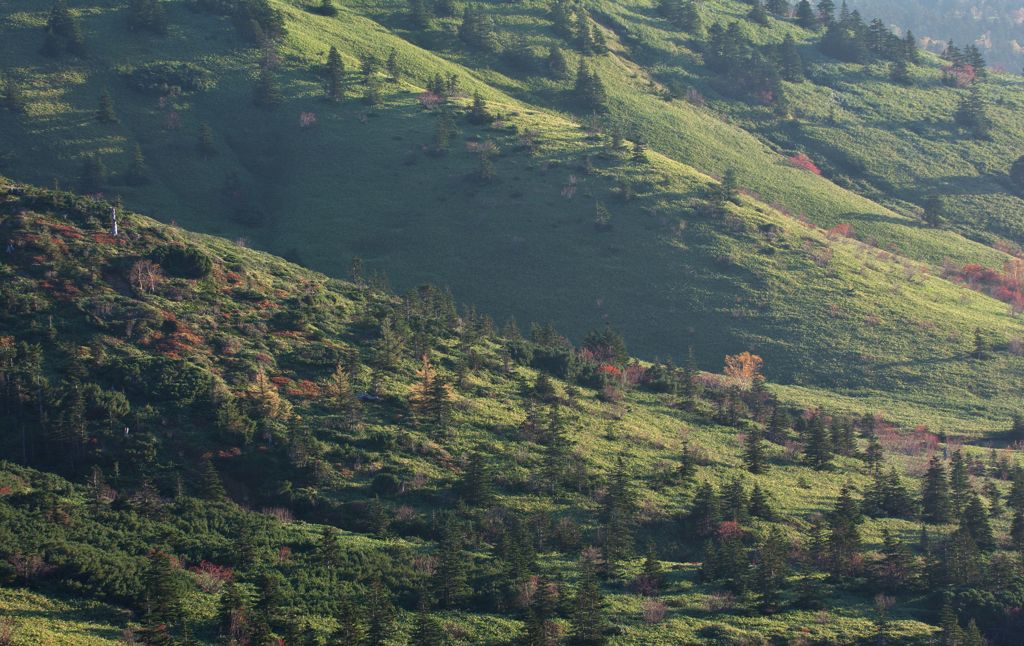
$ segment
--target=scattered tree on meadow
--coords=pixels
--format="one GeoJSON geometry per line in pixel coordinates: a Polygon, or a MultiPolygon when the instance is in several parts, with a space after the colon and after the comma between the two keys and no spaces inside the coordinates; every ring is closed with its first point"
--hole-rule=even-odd
{"type": "Polygon", "coordinates": [[[344,100],[346,93],[344,81],[345,71],[345,64],[339,52],[336,47],[332,45],[329,51],[327,65],[327,97],[332,100],[344,100]]]}
{"type": "Polygon", "coordinates": [[[106,87],[103,86],[99,100],[99,108],[96,113],[96,119],[101,123],[109,124],[118,122],[114,108],[114,103],[106,87]]]}
{"type": "Polygon", "coordinates": [[[149,182],[148,172],[145,166],[144,159],[141,149],[137,143],[133,147],[132,159],[126,175],[126,180],[129,185],[136,186],[144,185],[149,182]]]}
{"type": "Polygon", "coordinates": [[[280,85],[275,74],[270,68],[264,67],[260,71],[252,96],[254,104],[260,107],[273,107],[279,104],[283,101],[283,97],[280,85]]]}
{"type": "Polygon", "coordinates": [[[167,21],[161,0],[130,0],[128,12],[128,24],[132,30],[137,29],[145,30],[157,35],[166,35],[168,31],[167,21]]]}

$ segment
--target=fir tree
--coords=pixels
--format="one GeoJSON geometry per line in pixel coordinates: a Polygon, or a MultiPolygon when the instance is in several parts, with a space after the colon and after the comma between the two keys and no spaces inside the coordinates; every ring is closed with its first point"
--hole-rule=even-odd
{"type": "Polygon", "coordinates": [[[426,595],[421,595],[418,604],[416,617],[413,629],[408,642],[409,646],[441,646],[444,642],[444,633],[438,621],[430,615],[430,605],[426,595]]]}
{"type": "Polygon", "coordinates": [[[818,21],[810,2],[807,0],[800,0],[797,5],[795,14],[796,24],[805,29],[815,29],[818,25],[818,21]]]}
{"type": "Polygon", "coordinates": [[[213,138],[212,128],[205,122],[201,127],[197,142],[197,147],[200,153],[206,156],[211,156],[217,154],[217,148],[213,138]]]}
{"type": "Polygon", "coordinates": [[[748,512],[749,500],[743,482],[737,477],[733,477],[722,489],[720,502],[723,519],[728,521],[745,522],[748,518],[748,512]]]}
{"type": "Polygon", "coordinates": [[[257,548],[248,519],[244,517],[239,526],[237,536],[232,547],[233,559],[235,564],[240,567],[244,567],[252,564],[256,562],[257,554],[257,548]]]}
{"type": "Polygon", "coordinates": [[[684,490],[689,489],[696,474],[696,462],[692,451],[689,449],[688,442],[684,441],[682,446],[682,450],[680,458],[680,465],[678,469],[678,474],[681,486],[684,490]]]}
{"type": "Polygon", "coordinates": [[[822,21],[827,25],[835,21],[835,5],[833,0],[821,0],[817,5],[818,13],[822,21]]]}
{"type": "Polygon", "coordinates": [[[377,76],[373,76],[367,81],[362,98],[362,102],[369,106],[374,106],[379,105],[382,101],[382,89],[380,80],[377,76]]]}
{"type": "Polygon", "coordinates": [[[114,103],[106,87],[103,86],[99,100],[99,108],[96,113],[96,119],[101,123],[109,124],[118,122],[114,109],[114,103]]]}
{"type": "Polygon", "coordinates": [[[318,11],[321,15],[329,17],[335,17],[338,13],[338,8],[334,5],[333,0],[322,0],[320,5],[318,11]]]}
{"type": "Polygon", "coordinates": [[[634,143],[632,155],[631,159],[633,163],[644,165],[649,164],[649,159],[646,150],[646,146],[641,140],[634,143]]]}
{"type": "Polygon", "coordinates": [[[756,482],[750,495],[749,510],[750,515],[772,523],[776,515],[769,502],[767,495],[756,482]]]}
{"type": "Polygon", "coordinates": [[[279,82],[271,69],[265,67],[261,70],[256,84],[252,96],[254,104],[261,107],[273,107],[279,104],[283,101],[283,97],[279,82]]]}
{"type": "Polygon", "coordinates": [[[929,227],[938,229],[943,227],[945,221],[946,211],[944,199],[936,193],[929,193],[925,202],[922,214],[922,219],[929,227]]]}
{"type": "Polygon", "coordinates": [[[767,473],[770,467],[767,462],[763,434],[759,426],[754,426],[745,439],[743,460],[745,468],[751,473],[757,475],[767,473]]]}
{"type": "Polygon", "coordinates": [[[489,113],[485,102],[477,89],[474,93],[472,106],[468,118],[470,122],[477,125],[491,123],[494,117],[489,113]]]}
{"type": "Polygon", "coordinates": [[[861,543],[860,535],[858,527],[863,521],[859,506],[852,498],[850,484],[843,486],[829,519],[830,528],[828,542],[830,564],[833,575],[839,577],[847,573],[855,555],[859,552],[861,543]]]}
{"type": "Polygon", "coordinates": [[[582,59],[578,68],[574,92],[577,102],[588,110],[597,111],[606,111],[607,95],[603,84],[596,72],[591,72],[586,60],[582,59]]]}
{"type": "Polygon", "coordinates": [[[698,534],[707,535],[721,520],[721,513],[718,496],[713,485],[705,479],[695,494],[693,506],[690,513],[691,525],[697,530],[698,534]]]}
{"type": "Polygon", "coordinates": [[[375,577],[369,587],[365,604],[365,635],[364,642],[365,646],[385,646],[397,633],[397,613],[390,599],[391,594],[387,587],[382,583],[379,577],[375,577]]]}
{"type": "Polygon", "coordinates": [[[978,548],[983,551],[993,549],[995,545],[987,511],[978,494],[973,492],[965,507],[960,522],[960,527],[969,532],[978,548]]]}
{"type": "Polygon", "coordinates": [[[607,641],[604,635],[607,623],[605,615],[605,603],[597,581],[596,567],[591,559],[585,557],[581,560],[579,581],[574,601],[574,611],[571,623],[571,634],[574,642],[590,646],[603,646],[607,641]]]}
{"type": "Polygon", "coordinates": [[[642,566],[643,575],[653,584],[660,590],[665,586],[665,581],[662,564],[657,557],[655,545],[652,539],[647,542],[647,548],[644,562],[642,566]]]}
{"type": "Polygon", "coordinates": [[[433,583],[434,597],[443,608],[457,607],[472,590],[467,584],[466,563],[466,557],[463,547],[463,538],[461,529],[453,518],[448,518],[443,527],[443,534],[439,548],[437,565],[433,583]]]}
{"type": "Polygon", "coordinates": [[[390,513],[377,495],[371,504],[370,526],[374,533],[380,538],[386,537],[388,528],[390,524],[390,513]]]}
{"type": "Polygon", "coordinates": [[[399,81],[400,71],[396,49],[392,48],[385,65],[390,80],[397,83],[399,81]]]}
{"type": "Polygon", "coordinates": [[[148,183],[149,179],[142,152],[138,144],[134,144],[132,159],[127,173],[126,180],[129,185],[138,186],[148,183]]]}
{"type": "Polygon", "coordinates": [[[171,624],[180,618],[182,611],[182,594],[181,587],[175,575],[170,556],[158,550],[154,550],[149,555],[147,567],[142,578],[144,601],[143,606],[146,610],[147,616],[159,625],[171,624]]]}
{"type": "Polygon", "coordinates": [[[450,139],[455,136],[458,132],[451,114],[446,110],[443,109],[439,111],[438,120],[433,136],[433,146],[436,151],[440,152],[448,150],[450,139]]]}
{"type": "Polygon", "coordinates": [[[330,569],[336,568],[342,566],[344,561],[344,555],[335,530],[329,526],[326,525],[322,528],[320,541],[317,546],[317,557],[324,566],[330,569]]]}
{"type": "Polygon", "coordinates": [[[829,471],[834,468],[832,463],[833,455],[830,439],[827,434],[820,410],[808,422],[807,437],[803,461],[818,471],[829,471]]]}
{"type": "Polygon", "coordinates": [[[1011,539],[1011,544],[1016,551],[1020,552],[1024,551],[1024,509],[1014,509],[1013,517],[1009,534],[1011,539]]]}
{"type": "Polygon", "coordinates": [[[91,191],[99,191],[106,184],[107,176],[107,171],[105,166],[99,156],[91,155],[85,159],[80,175],[80,179],[84,188],[91,191]]]}
{"type": "Polygon", "coordinates": [[[157,35],[166,35],[168,28],[166,16],[160,0],[130,0],[129,5],[128,23],[131,28],[145,30],[157,35]]]}
{"type": "Polygon", "coordinates": [[[570,71],[569,64],[564,54],[560,48],[552,46],[549,50],[549,54],[546,60],[546,66],[551,76],[556,79],[561,79],[567,77],[570,71]]]}
{"type": "Polygon", "coordinates": [[[467,504],[474,507],[481,507],[488,506],[492,499],[490,474],[487,467],[485,455],[479,451],[473,451],[469,456],[466,468],[458,488],[460,494],[467,504]]]}
{"type": "Polygon", "coordinates": [[[801,57],[796,48],[796,44],[795,40],[791,34],[787,33],[783,41],[779,47],[779,62],[782,78],[791,83],[802,83],[805,79],[804,71],[801,57]]]}
{"type": "Polygon", "coordinates": [[[434,17],[429,4],[424,0],[410,0],[410,11],[409,16],[414,25],[423,30],[430,29],[434,17]]]}
{"type": "Polygon", "coordinates": [[[980,360],[986,360],[990,358],[988,352],[990,347],[988,341],[981,332],[980,328],[976,328],[974,335],[974,346],[971,355],[974,358],[980,360]]]}
{"type": "Polygon", "coordinates": [[[921,61],[921,56],[917,44],[917,40],[909,29],[903,39],[904,53],[902,58],[910,65],[918,65],[921,61]]]}
{"type": "Polygon", "coordinates": [[[770,19],[764,5],[763,6],[759,0],[757,0],[752,9],[748,12],[747,17],[748,19],[757,24],[763,26],[768,26],[770,22],[770,19]]]}
{"type": "Polygon", "coordinates": [[[788,0],[766,0],[766,9],[777,16],[789,16],[790,6],[788,0]]]}
{"type": "Polygon", "coordinates": [[[341,599],[335,617],[338,627],[334,635],[335,643],[342,645],[351,644],[355,645],[363,643],[364,636],[364,627],[361,614],[353,602],[351,593],[342,588],[340,592],[341,599]]]}
{"type": "Polygon", "coordinates": [[[905,86],[909,86],[913,83],[910,73],[908,62],[905,57],[900,56],[894,61],[890,70],[889,77],[894,83],[905,86]]]}
{"type": "Polygon", "coordinates": [[[949,485],[945,473],[945,469],[938,456],[933,456],[931,460],[922,485],[922,519],[931,524],[945,524],[951,521],[951,511],[949,499],[949,485]]]}
{"type": "Polygon", "coordinates": [[[229,578],[226,582],[222,590],[218,605],[218,610],[217,619],[220,632],[227,633],[230,629],[233,623],[237,622],[244,616],[245,602],[241,592],[233,578],[229,578]]]}
{"type": "Polygon", "coordinates": [[[8,76],[6,84],[5,105],[11,112],[24,112],[26,109],[26,102],[22,93],[19,85],[13,77],[8,76]]]}
{"type": "Polygon", "coordinates": [[[344,82],[345,70],[345,64],[339,52],[336,47],[332,45],[328,55],[327,70],[327,97],[332,100],[344,100],[346,95],[346,90],[344,82]]]}
{"type": "Polygon", "coordinates": [[[219,476],[210,459],[204,461],[198,484],[198,498],[210,501],[223,501],[226,497],[226,492],[222,484],[219,476]]]}
{"type": "Polygon", "coordinates": [[[949,474],[949,480],[950,500],[952,513],[955,518],[959,518],[968,501],[968,493],[970,489],[969,475],[966,462],[961,450],[957,450],[953,454],[950,461],[949,474]]]}
{"type": "Polygon", "coordinates": [[[609,480],[608,491],[602,501],[600,517],[606,529],[606,539],[602,547],[606,570],[611,578],[618,578],[622,563],[633,555],[633,524],[635,516],[636,497],[631,484],[631,477],[626,471],[621,457],[619,457],[609,480]]]}
{"type": "Polygon", "coordinates": [[[999,487],[992,481],[988,479],[983,488],[983,494],[989,501],[989,505],[988,512],[990,517],[994,518],[998,518],[1002,516],[1004,512],[1001,502],[1001,493],[999,487]]]}
{"type": "Polygon", "coordinates": [[[769,615],[773,614],[779,610],[780,602],[780,588],[787,575],[786,559],[788,548],[788,543],[778,528],[773,528],[759,545],[753,579],[753,590],[758,596],[757,608],[762,614],[769,615]]]}

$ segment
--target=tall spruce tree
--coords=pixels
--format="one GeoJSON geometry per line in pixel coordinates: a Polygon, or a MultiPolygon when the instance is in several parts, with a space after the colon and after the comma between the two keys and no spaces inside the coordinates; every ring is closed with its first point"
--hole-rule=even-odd
{"type": "Polygon", "coordinates": [[[858,527],[863,521],[859,505],[854,501],[851,495],[851,487],[848,482],[841,490],[840,495],[829,518],[829,530],[828,545],[831,574],[836,577],[842,577],[848,574],[855,557],[859,552],[861,545],[860,531],[858,527]]]}
{"type": "Polygon", "coordinates": [[[375,577],[371,583],[368,589],[364,606],[365,622],[365,631],[364,642],[365,646],[386,646],[397,633],[397,612],[391,600],[391,592],[381,581],[379,577],[375,577]]]}
{"type": "Polygon", "coordinates": [[[933,524],[945,524],[951,521],[951,509],[949,497],[949,485],[945,472],[945,468],[938,456],[933,456],[930,462],[922,484],[922,517],[924,521],[933,524]]]}
{"type": "Polygon", "coordinates": [[[255,86],[253,92],[252,98],[255,105],[262,107],[273,107],[279,104],[283,101],[283,97],[279,81],[277,80],[276,75],[269,67],[264,67],[260,72],[255,86]]]}
{"type": "Polygon", "coordinates": [[[804,456],[802,460],[817,471],[831,471],[834,467],[832,463],[833,453],[829,437],[825,427],[822,413],[818,411],[808,421],[804,456]]]}
{"type": "Polygon", "coordinates": [[[955,518],[959,518],[968,502],[971,489],[966,461],[960,449],[954,451],[950,461],[949,470],[949,481],[950,501],[952,513],[955,518]]]}
{"type": "Polygon", "coordinates": [[[6,80],[5,105],[9,111],[20,113],[26,111],[26,103],[19,84],[12,76],[8,76],[6,80]]]}
{"type": "Polygon", "coordinates": [[[486,462],[486,456],[480,451],[476,450],[471,453],[468,459],[466,468],[458,488],[460,494],[466,503],[474,507],[488,506],[493,498],[491,490],[491,477],[486,462]]]}
{"type": "Polygon", "coordinates": [[[590,646],[602,646],[608,641],[604,635],[607,625],[604,599],[598,584],[596,566],[591,558],[583,557],[580,563],[580,572],[579,581],[574,599],[574,611],[571,622],[571,635],[574,642],[590,646]]]}
{"type": "Polygon", "coordinates": [[[808,29],[815,29],[818,25],[818,20],[810,3],[808,0],[800,0],[797,5],[795,14],[796,22],[801,28],[808,29]]]}
{"type": "Polygon", "coordinates": [[[787,575],[786,561],[788,549],[788,542],[777,527],[770,530],[758,546],[756,564],[753,576],[753,591],[758,595],[757,608],[762,614],[769,615],[778,611],[780,606],[780,588],[787,575]]]}
{"type": "Polygon", "coordinates": [[[327,70],[327,97],[332,100],[338,101],[346,99],[346,90],[344,81],[345,73],[345,64],[339,52],[336,47],[332,45],[328,53],[327,70]]]}
{"type": "MultiPolygon", "coordinates": [[[[442,646],[445,640],[445,634],[440,624],[430,613],[430,604],[426,595],[420,595],[414,626],[409,638],[408,646],[442,646]]],[[[354,644],[359,642],[348,642],[354,644]]]]}
{"type": "Polygon", "coordinates": [[[129,185],[136,186],[140,186],[149,182],[148,174],[141,149],[139,145],[135,144],[133,150],[132,159],[127,172],[126,180],[129,185]]]}
{"type": "Polygon", "coordinates": [[[103,87],[99,99],[99,108],[96,113],[96,119],[101,123],[109,124],[118,122],[114,108],[114,103],[106,87],[103,87]]]}
{"type": "Polygon", "coordinates": [[[995,544],[987,510],[976,492],[972,492],[965,506],[960,522],[960,527],[970,533],[979,550],[985,551],[993,549],[995,544]]]}
{"type": "Polygon", "coordinates": [[[606,530],[606,538],[602,547],[606,570],[611,578],[616,579],[621,575],[621,569],[624,561],[632,557],[634,544],[633,532],[636,510],[636,496],[631,483],[632,478],[625,468],[622,458],[618,457],[616,466],[609,479],[608,490],[602,502],[600,516],[606,530]]]}
{"type": "Polygon", "coordinates": [[[802,83],[805,79],[803,64],[799,53],[796,48],[796,43],[793,34],[787,33],[779,47],[778,53],[780,72],[783,79],[792,83],[802,83]]]}
{"type": "Polygon", "coordinates": [[[463,537],[462,530],[455,518],[449,515],[444,524],[442,538],[439,546],[437,567],[433,579],[433,589],[434,597],[442,608],[450,608],[460,606],[467,595],[472,594],[472,589],[467,585],[466,556],[463,546],[463,537]]]}
{"type": "Polygon", "coordinates": [[[756,475],[767,473],[770,467],[767,462],[767,458],[762,429],[758,426],[754,426],[747,435],[744,446],[744,453],[743,457],[744,465],[749,472],[756,475]]]}

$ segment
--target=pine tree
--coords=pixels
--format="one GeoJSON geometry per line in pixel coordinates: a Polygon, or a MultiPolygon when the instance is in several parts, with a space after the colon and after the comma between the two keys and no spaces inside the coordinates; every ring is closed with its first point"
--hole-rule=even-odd
{"type": "Polygon", "coordinates": [[[987,480],[983,488],[983,493],[989,502],[988,513],[990,518],[998,518],[1002,516],[1005,511],[1001,503],[1001,493],[999,488],[992,480],[987,480]]]}
{"type": "Polygon", "coordinates": [[[434,597],[443,608],[457,607],[472,590],[467,584],[466,563],[466,557],[463,547],[463,538],[461,529],[453,518],[448,518],[443,527],[443,534],[438,553],[438,562],[434,576],[433,587],[434,597]]]}
{"type": "Polygon", "coordinates": [[[572,639],[577,643],[589,646],[603,646],[607,641],[604,634],[607,623],[605,615],[605,603],[597,581],[596,567],[591,559],[585,557],[581,559],[579,581],[574,601],[574,611],[571,623],[571,631],[572,639]]]}
{"type": "Polygon", "coordinates": [[[552,402],[549,412],[547,426],[544,439],[545,451],[543,465],[544,474],[550,493],[556,493],[564,480],[572,447],[572,443],[568,438],[565,426],[565,422],[561,415],[559,404],[557,400],[552,402]]]}
{"type": "Polygon", "coordinates": [[[283,101],[283,97],[280,85],[275,75],[271,69],[265,67],[261,70],[253,92],[253,101],[255,105],[262,107],[273,107],[279,104],[283,101]]]}
{"type": "Polygon", "coordinates": [[[659,591],[665,586],[665,580],[662,563],[657,557],[655,543],[649,539],[642,569],[643,574],[659,591]]]}
{"type": "Polygon", "coordinates": [[[890,70],[889,77],[894,83],[905,86],[911,85],[913,81],[910,72],[908,62],[905,57],[901,56],[894,61],[890,70]]]}
{"type": "Polygon", "coordinates": [[[392,47],[385,65],[389,79],[393,82],[397,83],[400,79],[400,69],[398,61],[397,51],[392,47]]]}
{"type": "Polygon", "coordinates": [[[777,16],[788,16],[789,14],[790,8],[788,0],[766,0],[766,9],[777,16]]]}
{"type": "Polygon", "coordinates": [[[492,123],[493,117],[489,112],[485,101],[477,89],[474,93],[472,106],[468,118],[470,122],[478,125],[492,123]]]}
{"type": "Polygon", "coordinates": [[[756,563],[753,578],[753,588],[758,597],[757,607],[762,614],[769,615],[773,614],[779,610],[780,602],[780,588],[787,575],[786,559],[788,547],[788,543],[778,528],[773,528],[762,541],[758,548],[756,563]]]}
{"type": "Polygon", "coordinates": [[[749,510],[750,515],[772,523],[776,516],[775,512],[771,507],[766,493],[760,487],[756,482],[750,495],[749,510]]]}
{"type": "Polygon", "coordinates": [[[758,25],[764,26],[768,26],[770,22],[770,19],[764,5],[758,0],[757,0],[752,8],[747,14],[747,18],[758,25]]]}
{"type": "Polygon", "coordinates": [[[491,491],[491,478],[486,463],[486,456],[479,451],[473,451],[468,458],[467,465],[458,488],[460,494],[467,504],[473,507],[484,507],[489,505],[493,497],[491,491]]]}
{"type": "Polygon", "coordinates": [[[691,524],[700,535],[706,535],[721,521],[721,513],[718,496],[713,485],[705,479],[695,494],[693,506],[690,513],[691,524]]]}
{"type": "Polygon", "coordinates": [[[445,377],[439,375],[435,375],[428,393],[427,409],[436,424],[442,425],[446,422],[452,407],[452,388],[445,377]]]}
{"type": "Polygon", "coordinates": [[[921,61],[921,56],[917,44],[917,40],[909,29],[903,39],[904,55],[902,58],[910,65],[918,65],[921,61]]]}
{"type": "MultiPolygon", "coordinates": [[[[261,569],[255,580],[258,597],[253,606],[252,615],[257,624],[261,624],[272,630],[282,625],[282,621],[285,600],[281,585],[280,575],[274,570],[261,569]]],[[[259,643],[254,637],[253,641],[259,643]]]]}
{"type": "Polygon", "coordinates": [[[846,573],[855,556],[859,552],[861,541],[858,526],[864,521],[859,507],[850,494],[850,484],[843,486],[834,508],[829,518],[830,531],[828,541],[829,556],[831,568],[833,575],[839,577],[846,573]]]}
{"type": "Polygon", "coordinates": [[[971,355],[974,358],[980,360],[986,360],[991,357],[988,353],[990,346],[988,341],[981,332],[980,328],[976,328],[974,335],[974,346],[971,355]]]}
{"type": "Polygon", "coordinates": [[[983,551],[992,550],[996,545],[993,537],[988,515],[984,505],[977,493],[972,492],[969,500],[965,506],[960,522],[960,527],[969,532],[978,548],[983,551]]]}
{"type": "Polygon", "coordinates": [[[678,469],[678,474],[681,486],[685,490],[689,488],[696,474],[696,462],[692,452],[689,448],[688,443],[684,439],[680,460],[680,465],[678,469]]]}
{"type": "Polygon", "coordinates": [[[204,462],[198,483],[198,497],[204,500],[213,501],[223,501],[226,497],[226,492],[222,484],[219,476],[211,460],[204,460],[204,462]]]}
{"type": "Polygon", "coordinates": [[[334,5],[333,0],[322,0],[320,5],[318,11],[321,15],[329,17],[335,17],[338,13],[338,8],[334,5]]]}
{"type": "Polygon", "coordinates": [[[244,616],[245,602],[241,592],[233,578],[229,578],[223,587],[218,605],[218,612],[217,616],[220,632],[227,633],[230,629],[232,625],[244,616]]]}
{"type": "Polygon", "coordinates": [[[961,646],[963,642],[963,632],[958,623],[958,618],[952,607],[951,598],[947,596],[940,614],[939,625],[941,629],[940,638],[940,643],[944,646],[961,646]]]}
{"type": "Polygon", "coordinates": [[[324,566],[330,569],[340,567],[343,563],[344,555],[335,530],[325,524],[322,529],[320,540],[317,547],[317,557],[324,566]]]}
{"type": "Polygon", "coordinates": [[[433,136],[433,146],[436,151],[440,152],[448,150],[450,139],[455,136],[458,132],[451,114],[447,110],[443,109],[439,111],[438,120],[433,136]]]}
{"type": "Polygon", "coordinates": [[[126,180],[129,185],[138,186],[148,183],[149,179],[142,152],[138,144],[134,144],[132,159],[127,173],[126,180]]]}
{"type": "Polygon", "coordinates": [[[214,155],[218,152],[215,142],[214,142],[212,130],[208,124],[204,123],[201,127],[197,142],[197,147],[200,153],[206,156],[210,156],[214,155]]]}
{"type": "Polygon", "coordinates": [[[747,435],[744,446],[744,455],[743,457],[744,465],[749,472],[756,475],[767,473],[770,467],[767,461],[763,436],[761,428],[755,425],[747,435]]]}
{"type": "Polygon", "coordinates": [[[933,456],[930,462],[922,484],[922,517],[924,521],[933,524],[945,524],[951,521],[951,511],[949,499],[949,485],[945,473],[945,469],[938,456],[933,456]]]}
{"type": "Polygon", "coordinates": [[[938,229],[943,227],[945,221],[946,209],[944,199],[939,195],[935,193],[929,193],[924,204],[922,215],[922,219],[929,227],[938,229]]]}
{"type": "Polygon", "coordinates": [[[795,17],[797,25],[805,29],[815,29],[818,25],[818,21],[810,2],[807,0],[800,0],[797,5],[795,17]]]}
{"type": "Polygon", "coordinates": [[[380,79],[375,74],[366,82],[364,91],[361,101],[368,106],[374,106],[379,105],[382,101],[382,88],[380,79]]]}
{"type": "Polygon", "coordinates": [[[256,562],[257,554],[257,548],[248,519],[244,517],[239,526],[237,536],[233,544],[232,549],[234,563],[239,567],[244,567],[252,564],[256,562]]]}
{"type": "Polygon", "coordinates": [[[136,28],[149,31],[157,35],[166,35],[168,31],[167,19],[162,4],[159,0],[130,0],[129,7],[128,23],[132,30],[136,28]]]}
{"type": "Polygon", "coordinates": [[[779,47],[779,62],[782,78],[791,83],[801,83],[805,80],[805,76],[801,57],[796,48],[796,43],[792,34],[787,33],[783,41],[779,47]]]}
{"type": "Polygon", "coordinates": [[[953,516],[959,518],[968,501],[970,487],[969,476],[966,462],[961,450],[956,450],[951,457],[949,471],[950,502],[953,516]]]}
{"type": "Polygon", "coordinates": [[[338,627],[334,635],[335,643],[339,645],[351,644],[356,645],[363,643],[364,636],[364,628],[361,613],[353,602],[351,593],[342,588],[340,592],[341,599],[335,617],[338,627]]]}
{"type": "Polygon", "coordinates": [[[158,550],[153,550],[149,555],[147,567],[142,578],[144,601],[143,606],[146,610],[147,616],[153,620],[155,624],[171,624],[180,618],[182,611],[182,591],[176,576],[169,556],[158,550]]]}
{"type": "Polygon", "coordinates": [[[6,84],[5,105],[11,112],[24,112],[26,109],[26,102],[22,93],[19,85],[13,77],[8,76],[6,84]]]}
{"type": "Polygon", "coordinates": [[[410,11],[409,16],[414,25],[423,30],[430,29],[434,16],[428,3],[424,0],[410,0],[410,11]]]}
{"type": "Polygon", "coordinates": [[[1018,508],[1014,510],[1013,520],[1012,518],[1010,533],[1011,543],[1014,549],[1019,552],[1024,551],[1024,510],[1018,508]]]}
{"type": "Polygon", "coordinates": [[[327,98],[337,101],[346,99],[346,90],[344,82],[345,70],[345,64],[339,52],[336,47],[332,45],[328,55],[327,70],[327,98]]]}
{"type": "Polygon", "coordinates": [[[368,591],[365,606],[365,646],[385,646],[397,633],[397,613],[390,599],[391,595],[390,591],[381,581],[379,577],[375,577],[371,583],[368,591]]]}
{"type": "Polygon", "coordinates": [[[560,48],[552,46],[549,50],[549,54],[546,60],[546,66],[551,76],[556,79],[561,79],[567,77],[570,71],[568,62],[564,54],[560,48]]]}
{"type": "Polygon", "coordinates": [[[591,72],[585,58],[580,60],[574,91],[576,101],[588,110],[597,111],[605,111],[607,107],[607,94],[603,84],[595,71],[591,72]]]}
{"type": "Polygon", "coordinates": [[[640,140],[634,143],[631,161],[636,164],[644,165],[649,164],[649,159],[646,150],[646,144],[640,140]]]}
{"type": "Polygon", "coordinates": [[[804,462],[816,470],[821,471],[831,471],[834,467],[832,463],[833,455],[830,439],[827,434],[820,410],[808,421],[807,440],[805,446],[804,462]]]}
{"type": "Polygon", "coordinates": [[[409,646],[442,646],[445,640],[443,631],[439,622],[430,615],[430,605],[426,595],[421,595],[418,603],[415,623],[408,642],[409,646]]]}
{"type": "Polygon", "coordinates": [[[602,501],[600,516],[606,530],[606,539],[602,547],[606,570],[613,579],[621,575],[622,561],[629,559],[633,553],[633,526],[635,515],[636,496],[631,484],[631,478],[625,468],[622,458],[619,457],[609,480],[608,491],[602,501]]]}
{"type": "Polygon", "coordinates": [[[102,161],[98,156],[91,155],[84,160],[80,176],[80,179],[84,188],[91,191],[99,191],[106,184],[107,176],[107,171],[105,166],[102,161]]]}
{"type": "Polygon", "coordinates": [[[722,488],[720,505],[723,519],[728,521],[745,522],[748,520],[748,512],[749,500],[743,483],[738,477],[734,477],[722,488]]]}
{"type": "Polygon", "coordinates": [[[109,124],[118,122],[114,109],[114,103],[106,87],[103,86],[99,100],[99,108],[96,114],[96,119],[101,123],[109,124]]]}

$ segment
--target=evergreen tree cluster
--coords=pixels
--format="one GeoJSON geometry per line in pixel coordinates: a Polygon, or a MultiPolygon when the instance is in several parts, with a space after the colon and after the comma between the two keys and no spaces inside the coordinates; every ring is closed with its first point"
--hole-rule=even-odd
{"type": "Polygon", "coordinates": [[[70,10],[65,0],[57,0],[50,11],[45,28],[46,37],[40,53],[47,56],[58,56],[67,53],[81,56],[84,52],[84,38],[78,18],[70,10]]]}

